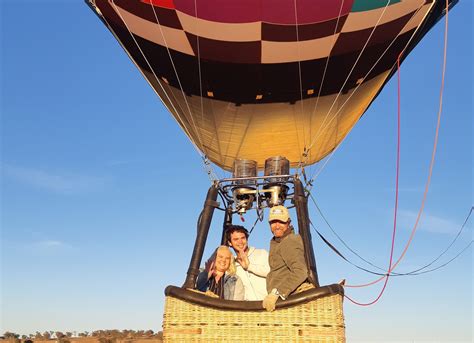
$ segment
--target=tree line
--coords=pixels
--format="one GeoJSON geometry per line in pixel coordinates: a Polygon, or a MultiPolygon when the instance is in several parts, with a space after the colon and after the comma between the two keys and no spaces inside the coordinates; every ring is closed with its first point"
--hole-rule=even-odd
{"type": "Polygon", "coordinates": [[[17,343],[31,343],[37,340],[55,340],[59,343],[71,343],[70,338],[95,338],[100,343],[114,343],[118,340],[152,339],[162,339],[162,331],[155,332],[152,330],[119,330],[115,329],[113,330],[98,330],[90,332],[86,331],[77,333],[77,332],[47,331],[42,333],[38,331],[36,333],[27,335],[22,335],[6,331],[1,338],[5,340],[13,341],[17,343]]]}

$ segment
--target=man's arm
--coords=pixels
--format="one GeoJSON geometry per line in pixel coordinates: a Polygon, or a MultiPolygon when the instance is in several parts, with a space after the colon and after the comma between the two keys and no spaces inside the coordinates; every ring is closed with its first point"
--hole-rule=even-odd
{"type": "Polygon", "coordinates": [[[281,296],[285,298],[294,291],[308,278],[308,271],[304,255],[304,248],[302,240],[299,235],[289,235],[282,244],[285,244],[282,256],[285,263],[289,269],[290,273],[289,277],[279,281],[276,288],[281,296]]]}
{"type": "Polygon", "coordinates": [[[270,267],[268,261],[268,252],[263,249],[255,249],[249,257],[249,266],[246,270],[258,276],[262,277],[266,277],[270,271],[270,267]]]}

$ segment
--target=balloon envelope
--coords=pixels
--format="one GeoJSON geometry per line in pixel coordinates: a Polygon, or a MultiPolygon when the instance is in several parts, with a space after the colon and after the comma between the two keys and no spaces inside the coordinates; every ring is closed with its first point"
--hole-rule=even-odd
{"type": "Polygon", "coordinates": [[[249,159],[257,161],[259,169],[263,167],[266,158],[281,155],[289,159],[292,166],[313,164],[328,155],[344,138],[360,118],[389,78],[402,51],[406,55],[441,15],[443,0],[177,0],[89,0],[92,7],[118,40],[190,139],[211,161],[227,170],[231,170],[235,159],[249,159]]]}

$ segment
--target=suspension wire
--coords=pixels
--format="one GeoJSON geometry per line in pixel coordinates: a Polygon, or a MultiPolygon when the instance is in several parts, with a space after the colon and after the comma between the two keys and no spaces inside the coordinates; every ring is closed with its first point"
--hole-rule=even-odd
{"type": "MultiPolygon", "coordinates": [[[[202,136],[201,130],[198,130],[197,126],[194,119],[194,115],[193,115],[185,94],[181,83],[180,78],[175,65],[168,45],[155,9],[155,7],[151,1],[150,5],[154,14],[157,23],[159,27],[160,32],[165,44],[168,54],[171,63],[181,91],[184,100],[187,108],[198,139],[201,147],[204,149],[205,147],[202,141],[202,136]]],[[[211,182],[218,179],[212,167],[206,154],[201,154],[204,166],[204,170],[211,180],[211,182]]],[[[202,91],[201,93],[201,99],[202,97],[202,91]]]]}
{"type": "MultiPolygon", "coordinates": [[[[420,272],[421,270],[425,269],[430,266],[440,258],[452,246],[454,242],[459,236],[468,220],[472,212],[473,208],[471,210],[458,233],[455,239],[440,255],[431,262],[422,267],[409,272],[399,273],[391,272],[389,276],[410,276],[419,275],[434,271],[439,269],[445,266],[450,263],[457,258],[463,253],[467,250],[472,243],[472,241],[464,248],[453,258],[447,262],[435,268],[420,272]]],[[[346,257],[331,243],[322,234],[314,225],[310,220],[310,223],[313,229],[327,246],[332,250],[340,257],[348,263],[355,267],[368,273],[376,275],[383,276],[387,275],[387,273],[381,273],[370,270],[360,266],[351,261],[346,257]]],[[[383,269],[375,265],[364,259],[351,249],[339,236],[334,230],[333,232],[338,238],[349,250],[355,254],[364,261],[376,268],[383,270],[383,269]]],[[[326,224],[332,229],[332,228],[326,220],[326,224]]],[[[321,212],[320,213],[324,219],[325,219],[321,212]]]]}
{"type": "Polygon", "coordinates": [[[375,272],[373,271],[360,266],[354,263],[347,258],[334,247],[317,229],[312,222],[310,220],[310,224],[313,229],[323,241],[326,245],[327,245],[339,256],[344,260],[353,266],[368,273],[381,276],[385,276],[386,274],[387,273],[383,273],[375,272]]]}
{"type": "MultiPolygon", "coordinates": [[[[198,11],[197,0],[194,0],[195,11],[197,26],[196,25],[197,31],[196,38],[197,52],[198,64],[199,86],[200,93],[201,113],[201,120],[203,120],[204,112],[204,101],[203,99],[202,80],[201,59],[200,56],[200,40],[199,31],[198,27],[199,23],[198,11]]],[[[221,160],[223,160],[219,142],[218,138],[217,142],[219,154],[221,158],[221,160]]],[[[217,134],[217,128],[215,127],[216,136],[217,134]]],[[[214,119],[214,126],[215,124],[215,117],[214,119]]]]}
{"type": "Polygon", "coordinates": [[[313,146],[321,131],[327,127],[328,127],[336,115],[337,116],[340,111],[340,108],[338,111],[332,118],[327,125],[323,127],[333,108],[340,96],[352,73],[360,59],[374,33],[384,14],[391,0],[387,0],[387,2],[383,10],[371,32],[359,54],[355,61],[344,82],[324,118],[323,121],[317,131],[314,138],[308,148],[309,151],[313,146]]]}
{"type": "MultiPolygon", "coordinates": [[[[195,11],[197,23],[196,27],[197,31],[196,37],[196,41],[198,56],[198,66],[199,82],[200,92],[201,114],[201,121],[204,121],[204,104],[202,74],[202,70],[200,53],[200,49],[199,22],[197,0],[195,0],[194,3],[195,7],[195,11]]],[[[218,151],[221,161],[224,161],[219,137],[219,133],[217,125],[215,116],[214,109],[212,109],[213,120],[214,124],[215,137],[217,137],[217,145],[218,151]]],[[[221,175],[225,178],[225,169],[221,175]]]]}
{"type": "MultiPolygon", "coordinates": [[[[199,30],[197,30],[196,38],[198,63],[199,86],[200,88],[201,108],[201,116],[203,116],[204,110],[202,94],[202,81],[201,66],[200,51],[199,30]]],[[[198,24],[199,22],[198,11],[197,4],[197,0],[194,1],[196,20],[198,24]]]]}
{"type": "MultiPolygon", "coordinates": [[[[331,226],[319,207],[316,202],[312,194],[310,192],[309,194],[310,197],[324,221],[333,233],[344,246],[351,252],[358,257],[363,261],[372,266],[380,270],[384,270],[383,268],[379,267],[376,265],[365,259],[359,254],[351,248],[350,247],[337,233],[331,226]]],[[[339,252],[338,255],[342,255],[339,252]]],[[[381,275],[385,275],[385,273],[383,274],[379,274],[381,275]]],[[[317,233],[321,236],[319,232],[317,233]]],[[[358,268],[361,269],[363,268],[358,268]]]]}
{"type": "MultiPolygon", "coordinates": [[[[329,161],[342,144],[347,138],[347,134],[333,150],[326,159],[324,163],[312,176],[310,180],[311,182],[315,180],[323,170],[326,166],[329,161]]],[[[388,51],[395,41],[397,36],[390,44],[381,55],[366,74],[363,79],[366,79],[385,54],[388,51]]],[[[345,106],[355,93],[362,84],[361,82],[352,92],[348,98],[326,126],[326,128],[345,106]]],[[[399,56],[403,56],[404,53],[407,47],[413,39],[417,31],[415,30],[404,48],[399,56]]],[[[417,13],[421,10],[422,7],[419,7],[413,14],[411,18],[415,17],[417,13]]],[[[357,122],[355,122],[351,127],[349,131],[355,126],[357,122]]],[[[315,143],[315,141],[318,137],[312,142],[315,143]]]]}
{"type": "MultiPolygon", "coordinates": [[[[330,120],[323,129],[322,127],[326,120],[329,115],[329,111],[319,129],[316,136],[312,142],[309,149],[315,144],[317,139],[319,138],[318,133],[330,125],[330,124],[334,119],[342,110],[356,92],[363,82],[357,85],[349,96],[346,100],[330,120]]],[[[363,78],[365,80],[386,53],[394,43],[398,37],[395,37],[389,45],[380,56],[363,78]]],[[[407,43],[405,47],[400,55],[401,55],[405,52],[406,48],[410,43],[418,30],[415,30],[410,38],[407,43]]],[[[329,158],[330,159],[335,152],[347,137],[347,134],[341,141],[334,149],[329,158]]],[[[422,9],[423,5],[417,9],[413,14],[410,20],[417,15],[417,13],[422,9]]],[[[328,160],[324,164],[318,171],[317,175],[319,175],[327,164],[328,160]]],[[[350,128],[354,127],[357,122],[355,122],[350,128]]],[[[338,95],[339,97],[342,88],[338,95]]],[[[333,102],[332,108],[335,102],[333,102]]]]}
{"type": "MultiPolygon", "coordinates": [[[[325,79],[327,70],[331,56],[331,52],[330,52],[326,60],[326,61],[323,73],[321,80],[321,82],[316,100],[315,106],[310,116],[310,122],[312,121],[312,116],[316,113],[318,106],[325,79]]],[[[344,5],[345,0],[342,0],[341,3],[333,34],[333,38],[332,45],[334,46],[337,38],[336,37],[337,32],[339,25],[339,23],[344,5]]],[[[307,156],[304,156],[306,160],[305,163],[307,160],[307,156]]],[[[312,127],[310,123],[310,129],[310,131],[312,127]]],[[[311,138],[311,133],[310,135],[310,140],[311,138]]]]}
{"type": "Polygon", "coordinates": [[[159,27],[160,32],[165,44],[168,54],[171,63],[181,91],[184,100],[189,113],[190,118],[194,127],[197,137],[202,148],[204,149],[205,147],[202,141],[201,132],[197,128],[197,126],[194,120],[194,117],[188,102],[181,83],[180,78],[175,65],[165,36],[162,29],[161,24],[157,15],[155,8],[152,1],[150,1],[150,5],[154,14],[157,23],[159,27]]]}
{"type": "Polygon", "coordinates": [[[435,268],[427,270],[421,272],[413,273],[409,273],[405,275],[418,275],[425,274],[430,272],[435,271],[445,266],[450,263],[456,259],[463,253],[472,245],[473,241],[472,239],[469,244],[463,249],[455,256],[451,259],[445,263],[435,268]]]}
{"type": "MultiPolygon", "coordinates": [[[[115,6],[114,0],[112,0],[112,4],[116,12],[120,17],[125,26],[142,56],[145,60],[148,66],[152,72],[156,80],[160,86],[170,104],[171,104],[172,108],[177,115],[179,119],[178,123],[185,131],[191,142],[199,154],[199,155],[203,155],[199,149],[192,138],[192,136],[189,131],[185,126],[183,121],[178,111],[168,95],[168,92],[164,88],[161,83],[149,61],[145,54],[143,52],[140,46],[136,40],[133,34],[130,30],[120,11],[118,10],[116,4],[115,6]]],[[[105,17],[103,17],[107,24],[111,27],[105,17]]],[[[166,108],[168,106],[165,104],[166,108]]]]}
{"type": "MultiPolygon", "coordinates": [[[[389,273],[394,270],[404,257],[410,245],[417,230],[419,221],[423,212],[426,201],[428,190],[430,185],[436,152],[441,118],[443,94],[445,81],[446,64],[447,56],[448,27],[449,0],[446,0],[445,19],[444,48],[443,58],[442,77],[440,92],[439,106],[436,129],[431,159],[430,163],[428,176],[421,204],[413,229],[401,255],[388,272],[389,273]]],[[[368,283],[357,285],[346,285],[346,287],[351,287],[355,288],[362,287],[366,287],[372,285],[380,281],[385,277],[383,277],[368,283]]],[[[400,55],[397,63],[399,64],[400,55]]]]}
{"type": "Polygon", "coordinates": [[[264,218],[260,217],[260,214],[258,214],[256,219],[249,232],[249,237],[250,235],[253,231],[256,225],[259,220],[261,221],[264,218]]]}
{"type": "MultiPolygon", "coordinates": [[[[472,205],[468,214],[453,240],[451,242],[437,257],[427,264],[419,268],[409,272],[399,273],[391,272],[390,276],[418,275],[423,273],[417,273],[432,265],[442,257],[454,244],[460,236],[464,229],[474,209],[472,205]]],[[[373,267],[383,271],[386,270],[369,261],[364,258],[349,246],[334,229],[327,219],[320,208],[311,192],[308,192],[308,195],[312,201],[321,217],[332,232],[337,238],[346,248],[360,259],[373,267]]],[[[338,255],[349,263],[357,268],[376,275],[386,275],[386,273],[380,273],[368,270],[352,262],[341,253],[330,243],[314,225],[310,220],[311,225],[315,231],[326,244],[338,255]]],[[[429,270],[431,271],[439,269],[439,268],[429,270]]],[[[462,252],[456,256],[456,257],[462,253],[462,252]]]]}
{"type": "MultiPolygon", "coordinates": [[[[200,59],[200,39],[198,26],[199,26],[198,8],[197,4],[197,0],[194,1],[196,20],[197,24],[196,28],[197,28],[196,40],[197,52],[198,64],[199,86],[200,93],[201,115],[201,121],[203,121],[204,115],[204,101],[203,97],[202,80],[201,57],[200,59]]],[[[217,139],[217,142],[219,154],[221,158],[221,160],[223,160],[222,155],[219,139],[217,139]]],[[[216,125],[215,120],[215,116],[214,119],[214,123],[216,135],[218,131],[216,125]]],[[[216,178],[217,180],[217,175],[216,178]]]]}
{"type": "MultiPolygon", "coordinates": [[[[434,271],[438,270],[443,267],[444,267],[459,257],[463,253],[472,245],[473,241],[471,239],[471,242],[452,258],[443,264],[434,268],[428,270],[422,271],[421,270],[425,269],[439,259],[439,257],[423,267],[417,269],[409,272],[399,273],[392,272],[388,275],[393,276],[415,276],[425,274],[434,271]]],[[[351,261],[338,251],[338,249],[325,238],[319,230],[317,230],[313,223],[310,221],[311,226],[318,235],[328,247],[332,250],[339,256],[348,263],[357,268],[371,274],[382,276],[386,276],[388,273],[381,273],[370,270],[360,266],[351,261]]],[[[382,269],[378,267],[374,265],[374,267],[382,269]]]]}
{"type": "MultiPolygon", "coordinates": [[[[167,92],[162,85],[154,69],[151,65],[148,59],[141,48],[126,22],[117,6],[114,2],[114,0],[112,0],[111,4],[118,15],[122,21],[135,44],[151,71],[155,79],[160,86],[161,89],[165,95],[178,119],[175,118],[177,122],[180,126],[185,132],[197,152],[203,160],[208,158],[200,151],[193,139],[191,134],[184,124],[184,122],[174,104],[171,100],[167,92]]],[[[213,172],[208,172],[208,174],[212,183],[218,178],[215,178],[215,173],[213,177],[213,172]]],[[[111,29],[111,26],[104,16],[103,17],[104,20],[111,29]]],[[[133,59],[126,49],[125,49],[129,55],[133,62],[133,59]]],[[[171,111],[167,105],[163,102],[164,105],[171,111]]],[[[171,93],[175,100],[176,100],[172,91],[171,93]]]]}
{"type": "Polygon", "coordinates": [[[212,165],[207,155],[203,155],[202,158],[204,165],[204,169],[207,174],[211,180],[211,182],[214,182],[218,180],[218,178],[212,167],[212,165]]]}
{"type": "MultiPolygon", "coordinates": [[[[296,26],[295,24],[296,31],[297,47],[298,47],[297,51],[298,55],[298,75],[299,79],[300,97],[301,110],[301,114],[303,133],[303,141],[304,145],[303,150],[303,155],[306,150],[306,135],[304,122],[304,116],[303,93],[302,76],[301,63],[301,50],[299,42],[299,30],[297,4],[297,0],[294,0],[294,8],[295,18],[296,26]]],[[[298,175],[300,170],[302,166],[301,159],[300,160],[297,169],[297,173],[298,175]]],[[[299,142],[299,138],[298,139],[299,142]]]]}
{"type": "MultiPolygon", "coordinates": [[[[427,268],[430,266],[442,257],[451,247],[456,241],[460,235],[469,219],[473,211],[474,207],[471,207],[469,213],[457,234],[455,237],[444,251],[430,263],[424,266],[409,273],[408,274],[412,275],[416,275],[421,274],[427,272],[418,273],[418,272],[427,268]]],[[[434,270],[438,269],[440,268],[436,268],[434,270]]]]}

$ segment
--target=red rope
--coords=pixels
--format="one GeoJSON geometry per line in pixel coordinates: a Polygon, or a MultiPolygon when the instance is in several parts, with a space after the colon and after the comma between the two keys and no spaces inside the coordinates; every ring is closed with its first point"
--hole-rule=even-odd
{"type": "Polygon", "coordinates": [[[397,60],[397,79],[398,83],[397,88],[398,97],[397,102],[397,148],[396,171],[395,201],[394,210],[394,220],[392,236],[391,249],[388,270],[387,275],[384,276],[385,280],[384,284],[379,294],[376,299],[368,303],[360,303],[347,296],[345,297],[355,304],[362,306],[368,306],[376,303],[380,299],[386,288],[389,278],[389,274],[392,269],[392,264],[396,233],[397,223],[398,202],[399,192],[399,180],[400,158],[400,134],[401,128],[400,124],[401,120],[401,107],[400,76],[400,55],[397,60]]]}
{"type": "MultiPolygon", "coordinates": [[[[444,44],[442,78],[440,92],[439,108],[434,142],[430,164],[428,178],[426,183],[422,201],[415,223],[408,241],[407,242],[403,251],[399,258],[389,269],[386,275],[381,277],[376,280],[369,283],[358,285],[345,285],[345,287],[352,288],[357,288],[366,287],[377,283],[386,278],[382,293],[386,285],[389,273],[392,272],[401,261],[405,255],[412,241],[418,226],[419,221],[423,212],[432,175],[438,140],[441,115],[442,111],[443,95],[444,90],[447,54],[448,32],[448,22],[449,0],[446,0],[446,4],[444,44]]],[[[401,53],[397,61],[398,69],[399,67],[399,60],[403,52],[401,53]]],[[[400,99],[400,90],[398,90],[399,94],[399,101],[400,99]]],[[[381,294],[377,297],[380,298],[381,294]]]]}

